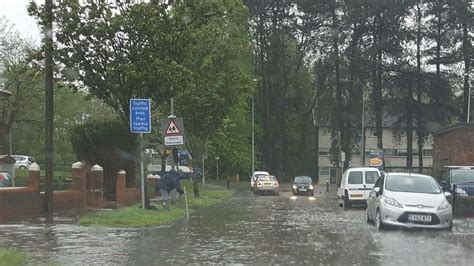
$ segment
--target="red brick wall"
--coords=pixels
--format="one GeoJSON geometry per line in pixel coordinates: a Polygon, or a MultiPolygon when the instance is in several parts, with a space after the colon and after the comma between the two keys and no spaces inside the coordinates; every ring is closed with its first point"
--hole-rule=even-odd
{"type": "MultiPolygon", "coordinates": [[[[82,191],[76,190],[67,190],[65,191],[54,191],[54,201],[53,206],[54,210],[64,210],[84,208],[85,207],[84,194],[82,191]]],[[[45,199],[44,198],[44,192],[41,192],[41,200],[45,199]]]]}
{"type": "Polygon", "coordinates": [[[474,165],[474,127],[466,126],[459,126],[447,131],[440,133],[434,135],[433,154],[433,175],[436,177],[440,177],[443,166],[448,165],[474,165]]]}
{"type": "Polygon", "coordinates": [[[27,217],[35,217],[41,215],[41,203],[40,196],[37,190],[30,188],[2,188],[0,191],[0,222],[4,222],[11,221],[22,218],[27,217]]]}

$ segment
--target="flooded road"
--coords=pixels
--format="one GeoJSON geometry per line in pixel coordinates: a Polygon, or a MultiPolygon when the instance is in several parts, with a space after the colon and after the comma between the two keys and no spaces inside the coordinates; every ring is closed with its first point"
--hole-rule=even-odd
{"type": "Polygon", "coordinates": [[[314,199],[301,196],[293,197],[287,192],[282,192],[280,196],[254,196],[248,191],[241,191],[221,205],[201,209],[192,215],[190,221],[181,221],[169,226],[154,228],[132,230],[126,229],[110,229],[94,227],[87,228],[69,224],[61,224],[49,227],[28,224],[18,225],[0,225],[0,239],[2,245],[15,246],[31,253],[38,262],[57,262],[61,264],[126,264],[131,265],[213,263],[248,264],[353,264],[372,265],[376,264],[389,265],[442,264],[471,265],[474,260],[474,219],[455,220],[453,231],[418,231],[392,230],[377,232],[373,225],[366,224],[364,208],[345,211],[337,206],[334,190],[327,194],[317,193],[314,199]]]}

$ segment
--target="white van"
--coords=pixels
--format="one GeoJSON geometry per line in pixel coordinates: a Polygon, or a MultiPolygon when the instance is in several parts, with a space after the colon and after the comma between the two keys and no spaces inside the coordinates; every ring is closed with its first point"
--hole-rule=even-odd
{"type": "Polygon", "coordinates": [[[341,207],[341,204],[344,208],[348,208],[352,205],[361,204],[365,205],[370,193],[370,192],[380,175],[379,169],[370,167],[358,167],[356,168],[350,168],[345,171],[342,178],[340,186],[337,191],[338,200],[341,207]]]}
{"type": "Polygon", "coordinates": [[[270,175],[269,172],[265,171],[255,171],[251,177],[250,184],[251,190],[253,191],[255,181],[257,180],[258,176],[264,175],[262,176],[268,176],[270,175]]]}

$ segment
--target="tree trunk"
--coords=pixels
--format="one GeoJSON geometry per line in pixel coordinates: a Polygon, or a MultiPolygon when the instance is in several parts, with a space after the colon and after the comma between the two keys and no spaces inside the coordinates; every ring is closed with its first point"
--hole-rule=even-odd
{"type": "Polygon", "coordinates": [[[422,39],[421,34],[421,21],[422,17],[421,8],[418,2],[416,6],[417,8],[417,31],[416,44],[417,74],[418,74],[416,82],[417,86],[417,106],[416,110],[417,116],[417,129],[416,131],[417,135],[418,157],[418,169],[419,173],[423,173],[423,153],[424,139],[423,132],[422,109],[422,85],[419,78],[421,74],[421,43],[422,39]]]}
{"type": "Polygon", "coordinates": [[[468,102],[471,96],[469,93],[470,88],[469,79],[470,71],[471,53],[472,45],[469,39],[469,35],[468,28],[467,24],[463,23],[463,52],[464,70],[464,74],[463,97],[463,117],[464,117],[463,121],[465,121],[469,122],[471,121],[467,121],[468,114],[471,110],[468,110],[468,102]]]}
{"type": "Polygon", "coordinates": [[[339,80],[340,78],[339,54],[338,35],[338,21],[336,11],[336,1],[334,0],[333,4],[332,13],[332,25],[334,34],[333,39],[334,60],[335,74],[336,103],[336,113],[337,125],[339,130],[340,146],[341,144],[340,150],[343,151],[346,134],[345,129],[344,122],[342,116],[344,113],[344,108],[343,104],[342,93],[339,80]]]}
{"type": "Polygon", "coordinates": [[[413,160],[413,127],[412,129],[413,123],[413,111],[412,107],[413,99],[412,85],[410,83],[408,86],[407,99],[406,98],[407,107],[407,119],[406,124],[407,122],[406,128],[407,148],[406,168],[411,172],[413,160]]]}

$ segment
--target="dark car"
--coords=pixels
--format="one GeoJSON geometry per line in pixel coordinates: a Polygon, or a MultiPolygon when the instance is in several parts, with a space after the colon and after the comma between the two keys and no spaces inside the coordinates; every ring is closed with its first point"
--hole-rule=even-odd
{"type": "Polygon", "coordinates": [[[292,194],[294,195],[298,195],[302,194],[307,195],[314,195],[314,188],[312,184],[312,180],[311,177],[307,176],[298,176],[294,178],[293,183],[291,190],[292,194]]]}
{"type": "Polygon", "coordinates": [[[452,194],[469,196],[470,197],[474,197],[474,167],[470,166],[449,166],[444,169],[442,176],[440,184],[444,191],[448,191],[452,193],[452,194]],[[453,191],[455,185],[457,191],[453,191]]]}
{"type": "Polygon", "coordinates": [[[440,184],[443,190],[451,193],[452,195],[449,199],[456,211],[457,212],[474,214],[474,166],[450,166],[445,168],[442,175],[440,184]]]}

